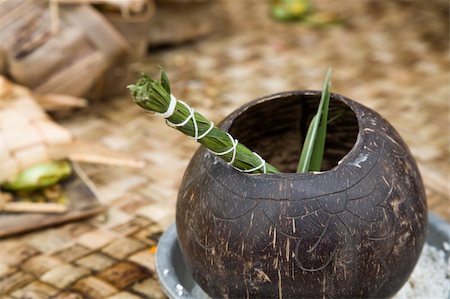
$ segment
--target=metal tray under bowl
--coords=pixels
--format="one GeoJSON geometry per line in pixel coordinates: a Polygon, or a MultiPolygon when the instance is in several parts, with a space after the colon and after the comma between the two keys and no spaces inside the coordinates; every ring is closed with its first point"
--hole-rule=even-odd
{"type": "MultiPolygon", "coordinates": [[[[172,224],[161,237],[158,244],[158,249],[156,259],[156,269],[161,284],[165,292],[169,298],[174,299],[180,298],[185,299],[211,299],[196,283],[193,279],[184,262],[178,242],[175,224],[172,224]]],[[[431,212],[429,215],[429,229],[427,237],[427,244],[445,252],[447,259],[450,253],[443,248],[444,242],[450,243],[450,224],[449,224],[431,212]]]]}

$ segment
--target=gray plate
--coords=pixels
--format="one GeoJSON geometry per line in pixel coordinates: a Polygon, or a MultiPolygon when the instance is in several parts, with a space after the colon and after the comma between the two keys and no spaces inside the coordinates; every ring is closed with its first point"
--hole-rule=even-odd
{"type": "MultiPolygon", "coordinates": [[[[165,292],[169,298],[174,299],[180,298],[187,299],[206,299],[210,298],[194,281],[183,260],[178,242],[175,224],[173,224],[161,237],[158,244],[158,249],[156,259],[156,268],[158,276],[165,292]]],[[[443,242],[450,242],[450,225],[446,222],[431,212],[429,215],[429,231],[427,237],[427,243],[432,246],[444,251],[448,257],[448,252],[443,249],[443,242]]]]}

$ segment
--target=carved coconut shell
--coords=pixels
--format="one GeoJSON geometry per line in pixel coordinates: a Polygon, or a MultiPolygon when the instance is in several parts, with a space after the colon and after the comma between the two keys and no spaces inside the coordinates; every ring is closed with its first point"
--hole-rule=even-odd
{"type": "Polygon", "coordinates": [[[408,279],[418,259],[425,240],[427,224],[427,207],[423,184],[416,164],[408,148],[394,128],[377,113],[366,107],[337,94],[332,95],[330,106],[330,120],[339,115],[328,127],[324,172],[316,173],[294,174],[303,137],[319,103],[320,91],[294,91],[261,98],[238,109],[222,122],[221,127],[260,154],[284,173],[269,175],[248,175],[237,172],[202,147],[198,150],[187,168],[178,197],[176,221],[179,240],[184,258],[197,283],[214,298],[386,298],[394,295],[408,279]]]}

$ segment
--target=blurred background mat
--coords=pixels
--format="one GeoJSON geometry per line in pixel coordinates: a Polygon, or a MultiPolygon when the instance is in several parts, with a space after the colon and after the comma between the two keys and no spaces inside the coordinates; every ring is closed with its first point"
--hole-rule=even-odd
{"type": "MultiPolygon", "coordinates": [[[[430,209],[450,222],[449,169],[450,162],[449,121],[449,16],[448,1],[383,1],[373,0],[351,1],[310,1],[315,11],[325,13],[326,18],[279,21],[270,16],[273,2],[254,0],[247,1],[231,0],[213,1],[161,0],[152,2],[155,6],[149,22],[161,20],[149,27],[149,43],[144,48],[144,54],[132,62],[132,73],[147,72],[154,75],[159,71],[157,65],[163,66],[171,79],[173,93],[216,122],[241,105],[260,96],[293,89],[319,89],[327,66],[333,68],[333,90],[374,109],[390,121],[406,141],[417,160],[425,182],[430,209]],[[150,34],[152,28],[168,25],[176,29],[166,29],[173,37],[163,38],[163,29],[150,34]],[[204,9],[209,5],[214,5],[213,13],[190,12],[196,5],[204,9]],[[187,22],[178,24],[179,16],[189,9],[187,22]],[[185,38],[179,38],[178,32],[186,32],[185,38]],[[174,5],[180,8],[174,11],[167,7],[174,5]],[[167,8],[168,14],[163,15],[163,7],[167,8]]],[[[164,298],[155,275],[154,263],[157,238],[173,220],[178,187],[188,162],[198,145],[167,127],[161,119],[144,114],[127,95],[111,97],[111,93],[101,101],[92,101],[88,107],[57,116],[57,121],[78,138],[99,143],[112,149],[127,153],[147,162],[145,170],[81,165],[97,187],[102,203],[110,207],[103,216],[19,236],[0,241],[0,298],[6,298],[77,298],[164,298]]],[[[68,23],[62,15],[60,27],[77,31],[89,53],[98,51],[94,43],[88,40],[86,31],[68,23]]],[[[105,21],[105,13],[95,7],[91,14],[105,21]]],[[[6,74],[14,78],[10,62],[3,62],[6,74]]],[[[4,38],[5,22],[0,27],[2,45],[8,44],[4,38]]],[[[122,74],[105,67],[103,74],[122,74]]],[[[69,68],[72,64],[63,59],[61,65],[69,68]]],[[[3,61],[9,61],[8,54],[3,49],[3,61]]],[[[123,39],[128,35],[114,29],[123,39]]],[[[31,68],[22,69],[30,72],[39,71],[31,68]]],[[[15,44],[18,36],[10,35],[15,44]]],[[[97,82],[90,77],[87,82],[97,82]]]]}

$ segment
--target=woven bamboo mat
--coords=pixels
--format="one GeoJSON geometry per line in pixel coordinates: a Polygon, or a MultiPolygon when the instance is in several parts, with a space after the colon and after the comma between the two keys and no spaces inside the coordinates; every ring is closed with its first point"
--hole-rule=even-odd
{"type": "MultiPolygon", "coordinates": [[[[291,89],[319,89],[327,66],[334,68],[333,89],[378,111],[394,125],[405,139],[419,163],[425,180],[430,208],[450,221],[450,202],[447,184],[449,180],[448,57],[448,11],[446,2],[437,1],[394,3],[390,1],[317,1],[323,9],[341,12],[346,25],[321,29],[305,27],[297,23],[277,24],[267,19],[267,8],[262,1],[225,1],[224,14],[229,19],[223,31],[198,43],[153,53],[138,69],[156,74],[158,64],[164,66],[173,82],[173,92],[216,122],[242,104],[259,96],[291,89]]],[[[197,147],[191,140],[165,126],[162,120],[144,113],[126,97],[96,103],[87,109],[75,113],[63,122],[76,136],[95,141],[146,160],[148,165],[145,171],[84,165],[85,169],[99,189],[102,202],[110,207],[106,215],[86,221],[74,223],[0,241],[0,295],[2,299],[23,298],[164,298],[154,272],[155,246],[159,235],[173,221],[177,189],[189,158],[197,147]]]]}

